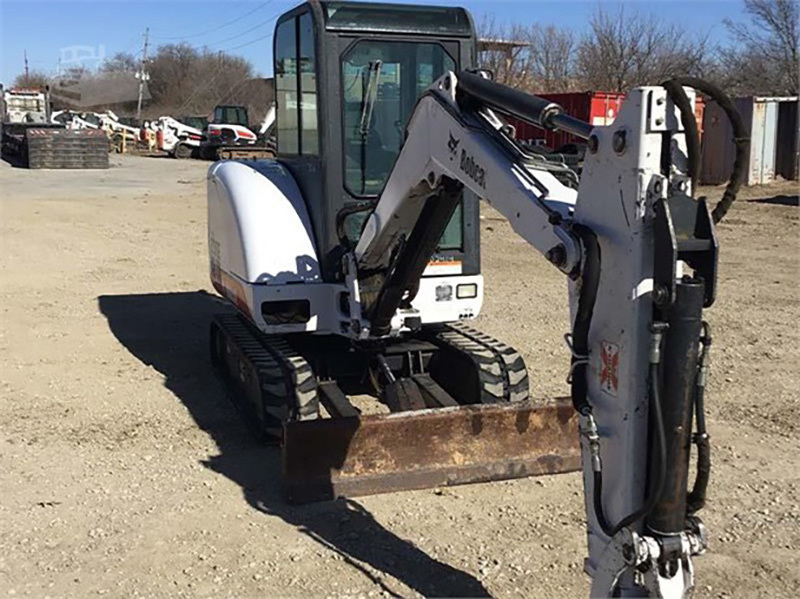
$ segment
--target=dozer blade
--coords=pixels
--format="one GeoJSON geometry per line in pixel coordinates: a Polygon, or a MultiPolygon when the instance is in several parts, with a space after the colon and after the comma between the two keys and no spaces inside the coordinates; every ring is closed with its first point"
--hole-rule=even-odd
{"type": "Polygon", "coordinates": [[[305,503],[345,496],[351,497],[404,490],[418,489],[567,472],[579,470],[581,466],[577,417],[569,401],[562,400],[554,405],[538,405],[530,401],[427,409],[379,415],[355,416],[292,422],[285,424],[283,456],[284,480],[289,501],[293,503],[305,503]]]}

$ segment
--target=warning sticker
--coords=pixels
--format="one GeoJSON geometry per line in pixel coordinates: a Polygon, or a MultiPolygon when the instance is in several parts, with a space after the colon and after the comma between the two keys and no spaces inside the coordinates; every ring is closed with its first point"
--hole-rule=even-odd
{"type": "Polygon", "coordinates": [[[613,343],[606,341],[602,341],[601,348],[602,367],[600,374],[600,385],[603,391],[611,395],[616,397],[618,393],[619,377],[618,378],[619,360],[619,346],[613,343]]]}
{"type": "Polygon", "coordinates": [[[435,276],[458,275],[462,274],[462,264],[461,260],[434,260],[430,260],[422,276],[435,276]]]}

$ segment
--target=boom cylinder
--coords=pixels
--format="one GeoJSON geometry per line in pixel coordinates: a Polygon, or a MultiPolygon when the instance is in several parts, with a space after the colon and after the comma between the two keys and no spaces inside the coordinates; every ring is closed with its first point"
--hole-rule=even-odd
{"type": "Polygon", "coordinates": [[[515,89],[502,85],[473,73],[461,71],[458,75],[458,88],[460,93],[468,97],[510,115],[532,123],[546,130],[561,130],[587,140],[593,128],[591,124],[563,113],[563,108],[559,105],[546,99],[525,93],[515,89]]]}
{"type": "Polygon", "coordinates": [[[647,527],[654,532],[668,535],[681,533],[685,527],[693,403],[698,364],[699,342],[701,330],[704,287],[702,280],[685,278],[676,284],[676,299],[674,305],[669,308],[668,329],[662,360],[663,386],[661,405],[666,441],[666,456],[651,457],[650,472],[656,472],[658,465],[653,460],[662,459],[666,461],[666,477],[660,499],[647,519],[647,527]]]}

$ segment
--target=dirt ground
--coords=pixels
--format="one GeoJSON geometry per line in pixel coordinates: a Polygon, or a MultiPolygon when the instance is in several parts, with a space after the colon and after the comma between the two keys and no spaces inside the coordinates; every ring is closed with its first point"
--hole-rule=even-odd
{"type": "MultiPolygon", "coordinates": [[[[215,306],[207,276],[204,162],[118,157],[108,172],[35,172],[0,166],[2,328],[0,335],[0,597],[334,597],[413,596],[586,597],[589,582],[582,570],[585,547],[581,477],[577,474],[379,496],[293,508],[280,498],[278,451],[254,444],[211,372],[207,356],[207,321],[215,306]]],[[[719,229],[722,244],[719,299],[707,315],[715,331],[711,384],[707,398],[714,456],[710,500],[704,516],[711,533],[711,550],[696,562],[699,597],[797,597],[800,592],[800,470],[798,375],[798,212],[796,183],[748,189],[719,229]]],[[[564,394],[568,356],[560,336],[567,330],[566,292],[563,278],[526,246],[496,214],[486,209],[481,223],[487,299],[478,327],[522,349],[538,395],[564,394]]]]}

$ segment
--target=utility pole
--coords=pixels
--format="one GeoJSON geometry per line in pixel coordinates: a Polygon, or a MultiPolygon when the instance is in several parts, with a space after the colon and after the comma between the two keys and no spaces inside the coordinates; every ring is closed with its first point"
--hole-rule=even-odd
{"type": "Polygon", "coordinates": [[[144,42],[143,53],[139,71],[136,73],[136,77],[139,81],[138,90],[137,117],[137,122],[141,125],[141,110],[143,97],[143,93],[145,82],[149,80],[150,77],[148,72],[146,71],[149,40],[149,28],[146,28],[144,35],[144,42]]]}
{"type": "Polygon", "coordinates": [[[29,66],[27,56],[27,51],[25,48],[24,53],[24,61],[25,81],[25,85],[28,86],[30,81],[29,74],[29,66]]]}

